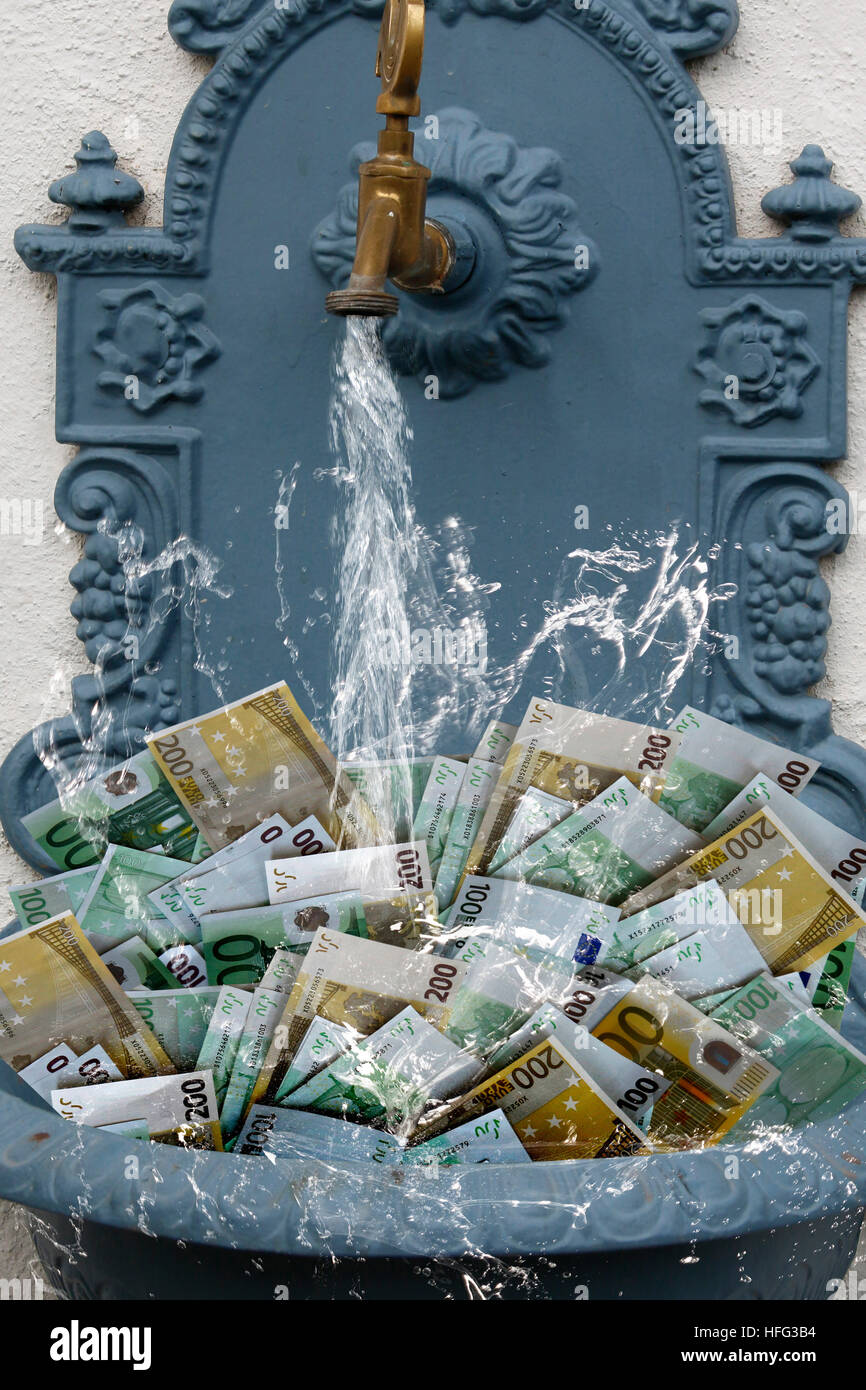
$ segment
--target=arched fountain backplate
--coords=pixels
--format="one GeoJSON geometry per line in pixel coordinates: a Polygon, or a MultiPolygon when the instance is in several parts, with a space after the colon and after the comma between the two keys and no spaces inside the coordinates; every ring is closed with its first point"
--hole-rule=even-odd
{"type": "MultiPolygon", "coordinates": [[[[866,281],[866,242],[840,235],[839,224],[859,200],[830,181],[830,164],[811,146],[764,206],[787,226],[775,239],[738,239],[722,146],[690,138],[686,113],[701,100],[682,63],[724,45],[737,27],[735,0],[433,0],[428,26],[424,84],[417,153],[432,169],[430,214],[465,217],[480,249],[474,273],[462,289],[437,301],[405,297],[385,333],[409,402],[418,518],[434,538],[450,513],[462,519],[469,568],[483,586],[490,666],[506,665],[573,584],[574,552],[645,540],[649,550],[676,525],[680,553],[693,543],[708,559],[710,588],[739,590],[711,614],[716,651],[688,666],[674,693],[817,755],[825,766],[807,798],[859,834],[866,833],[866,753],[832,734],[829,706],[806,693],[822,673],[830,600],[818,563],[846,539],[824,519],[846,496],[821,467],[845,454],[847,301],[852,285],[866,281]]],[[[86,558],[71,572],[80,635],[96,671],[74,683],[74,712],[24,737],[1,768],[0,807],[11,843],[35,865],[41,862],[18,817],[54,793],[39,753],[49,743],[72,765],[86,746],[117,762],[151,730],[216,703],[207,669],[219,676],[228,699],[287,675],[315,718],[328,708],[334,486],[328,451],[329,364],[337,325],[323,313],[324,291],[347,277],[354,233],[353,143],[373,134],[371,61],[381,3],[356,0],[175,0],[168,24],[180,45],[218,57],[179,125],[167,176],[164,229],[128,227],[124,211],[142,196],[134,177],[119,175],[106,137],[85,136],[76,173],[58,181],[50,195],[73,209],[67,224],[21,228],[16,246],[29,267],[59,278],[57,436],[82,448],[60,477],[55,506],[65,524],[88,535],[86,558]]],[[[610,679],[610,652],[576,628],[539,647],[510,696],[513,717],[538,688],[579,704],[610,679]]],[[[636,666],[650,707],[667,655],[658,641],[636,666]]],[[[625,678],[610,712],[641,706],[641,692],[625,678]]],[[[656,571],[637,574],[631,599],[638,603],[656,571]]]]}

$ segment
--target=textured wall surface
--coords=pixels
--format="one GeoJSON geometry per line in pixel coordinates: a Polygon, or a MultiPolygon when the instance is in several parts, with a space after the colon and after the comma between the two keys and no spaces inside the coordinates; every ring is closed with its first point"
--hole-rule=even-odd
{"type": "MultiPolygon", "coordinates": [[[[67,712],[69,679],[86,668],[67,607],[72,597],[66,575],[78,557],[79,539],[58,527],[50,506],[55,479],[72,451],[55,443],[53,427],[55,281],[28,272],[12,250],[13,229],[23,221],[60,221],[65,214],[46,200],[48,183],[69,169],[81,134],[102,128],[149,195],[134,219],[157,224],[161,218],[162,187],[172,136],[182,110],[208,65],[178,50],[165,29],[168,0],[122,6],[119,0],[54,0],[49,9],[33,0],[20,0],[0,17],[4,175],[0,185],[0,319],[5,327],[5,351],[0,367],[0,497],[42,500],[46,527],[41,544],[26,544],[23,537],[0,534],[0,758],[22,734],[46,717],[67,712]]],[[[862,95],[862,71],[866,57],[866,6],[856,0],[741,0],[741,30],[728,50],[694,67],[708,104],[718,111],[779,110],[781,144],[729,146],[741,233],[767,236],[778,230],[760,210],[761,195],[787,178],[786,162],[810,142],[820,142],[835,163],[838,181],[866,197],[866,107],[862,95]]],[[[866,741],[866,692],[861,655],[866,637],[866,536],[854,536],[846,554],[827,567],[834,595],[828,675],[819,693],[834,700],[838,733],[866,741]]],[[[861,294],[852,307],[849,370],[850,414],[849,459],[836,467],[839,480],[866,501],[866,297],[861,294]]],[[[27,1275],[29,1254],[6,1209],[0,1205],[0,1276],[27,1275]]],[[[23,865],[0,843],[0,889],[22,879],[23,865]]],[[[866,236],[863,216],[845,229],[866,236]]],[[[551,108],[552,124],[562,114],[551,108]]]]}

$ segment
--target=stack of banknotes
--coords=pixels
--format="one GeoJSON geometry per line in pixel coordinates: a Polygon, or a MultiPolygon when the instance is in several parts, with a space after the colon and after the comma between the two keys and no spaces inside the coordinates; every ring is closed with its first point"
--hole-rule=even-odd
{"type": "Polygon", "coordinates": [[[0,1057],[51,1106],[76,1123],[135,1138],[251,1156],[425,1166],[621,1157],[731,1142],[832,1117],[866,1087],[866,1059],[839,1032],[863,908],[866,845],[797,799],[819,767],[814,760],[686,706],[668,728],[649,727],[536,698],[518,727],[494,718],[471,753],[425,757],[406,763],[335,759],[283,683],[150,737],[145,750],[23,818],[56,874],[9,890],[18,920],[0,939],[0,1057]]]}

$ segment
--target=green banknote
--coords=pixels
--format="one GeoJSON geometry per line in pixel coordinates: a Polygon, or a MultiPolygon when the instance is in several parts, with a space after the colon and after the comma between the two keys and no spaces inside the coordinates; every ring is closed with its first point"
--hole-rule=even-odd
{"type": "Polygon", "coordinates": [[[718,1007],[711,1016],[755,1052],[769,1059],[778,1074],[755,1103],[733,1137],[760,1124],[792,1126],[835,1116],[843,1105],[866,1090],[866,1057],[831,1029],[816,1011],[800,1006],[795,998],[765,972],[718,1007]]]}
{"type": "Polygon", "coordinates": [[[651,883],[675,863],[704,845],[699,836],[681,825],[634,786],[625,776],[613,783],[595,799],[540,836],[520,854],[502,866],[494,876],[528,882],[586,898],[618,905],[638,889],[651,883]]]}
{"type": "Polygon", "coordinates": [[[282,1103],[285,1098],[324,1067],[328,1066],[353,1046],[359,1035],[352,1029],[317,1016],[311,1022],[276,1093],[276,1103],[282,1103]]]}
{"type": "Polygon", "coordinates": [[[8,891],[17,917],[23,928],[32,926],[66,912],[71,912],[76,917],[97,873],[97,866],[92,866],[51,877],[29,884],[13,886],[8,891]]]}
{"type": "Polygon", "coordinates": [[[820,766],[816,760],[783,747],[689,706],[685,706],[672,723],[671,730],[679,735],[679,745],[670,764],[660,803],[668,813],[695,831],[702,831],[742,790],[756,774],[765,774],[791,793],[798,794],[820,766]]]}
{"type": "Polygon", "coordinates": [[[480,1163],[524,1163],[532,1160],[502,1110],[496,1109],[405,1150],[402,1155],[402,1165],[408,1167],[418,1166],[430,1167],[480,1163]]]}
{"type": "Polygon", "coordinates": [[[62,871],[96,865],[108,843],[122,844],[142,850],[157,850],[179,860],[194,860],[210,852],[193,821],[152,755],[145,750],[123,763],[81,783],[72,783],[58,799],[22,817],[23,825],[62,871]]]}
{"type": "MultiPolygon", "coordinates": [[[[252,993],[225,987],[215,991],[216,998],[212,1006],[206,1029],[200,1041],[192,1069],[212,1072],[218,1106],[223,1107],[227,1090],[253,999],[252,993]]],[[[202,991],[190,991],[193,997],[202,991]]]]}
{"type": "MultiPolygon", "coordinates": [[[[80,926],[98,950],[108,949],[136,935],[142,935],[149,946],[162,951],[169,943],[160,929],[153,937],[148,923],[159,918],[148,897],[152,890],[169,881],[186,867],[183,862],[125,846],[110,845],[105,853],[89,890],[80,908],[80,926]]],[[[172,936],[172,925],[165,922],[166,934],[172,936]]],[[[186,939],[182,933],[175,938],[181,941],[186,939]]]]}
{"type": "Polygon", "coordinates": [[[342,766],[342,772],[371,805],[379,803],[382,823],[392,830],[396,842],[412,841],[412,825],[419,810],[423,793],[435,759],[429,757],[405,761],[393,760],[348,762],[342,766]]]}
{"type": "Polygon", "coordinates": [[[482,760],[491,761],[501,766],[504,762],[517,734],[517,726],[495,719],[490,721],[480,739],[472,754],[473,758],[482,760]]]}
{"type": "Polygon", "coordinates": [[[470,940],[477,938],[518,948],[530,958],[542,959],[550,953],[572,961],[587,939],[594,940],[612,928],[619,917],[619,908],[522,882],[493,877],[472,876],[464,879],[454,903],[444,919],[445,930],[437,948],[450,957],[459,955],[470,940]]]}
{"type": "Polygon", "coordinates": [[[496,786],[500,770],[496,762],[475,758],[468,762],[452,816],[447,839],[437,871],[434,892],[441,908],[447,907],[453,900],[468,860],[486,808],[496,786]]]}
{"type": "Polygon", "coordinates": [[[491,860],[488,872],[492,875],[500,867],[514,857],[546,831],[563,820],[572,813],[574,807],[571,801],[530,787],[522,796],[491,860]]]}
{"type": "Polygon", "coordinates": [[[128,991],[128,999],[157,1038],[161,1046],[181,1072],[209,1069],[197,1065],[199,1056],[219,992],[217,988],[203,987],[197,990],[179,989],[160,989],[153,992],[133,990],[128,991]]]}
{"type": "Polygon", "coordinates": [[[431,873],[435,875],[442,860],[460,790],[466,771],[466,764],[450,758],[437,757],[434,761],[412,828],[411,841],[424,841],[427,847],[431,873]]]}
{"type": "Polygon", "coordinates": [[[400,1164],[402,1150],[400,1143],[391,1135],[367,1125],[315,1113],[264,1105],[254,1105],[250,1109],[234,1149],[235,1153],[248,1156],[266,1156],[294,1159],[318,1158],[326,1162],[363,1161],[383,1165],[400,1164]]]}
{"type": "Polygon", "coordinates": [[[281,993],[260,987],[253,992],[220,1111],[220,1121],[224,1138],[229,1138],[239,1129],[261,1069],[275,1030],[282,1016],[287,999],[281,993]]]}
{"type": "Polygon", "coordinates": [[[174,990],[179,982],[160,960],[141,937],[134,936],[101,955],[102,962],[125,991],[136,990],[152,991],[162,989],[174,990]]]}

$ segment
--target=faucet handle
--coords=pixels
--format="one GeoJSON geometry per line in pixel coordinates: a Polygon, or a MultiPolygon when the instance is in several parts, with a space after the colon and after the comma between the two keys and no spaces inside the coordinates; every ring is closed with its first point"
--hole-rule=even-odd
{"type": "Polygon", "coordinates": [[[418,91],[421,76],[424,42],[425,0],[387,0],[381,24],[375,74],[382,79],[382,91],[376,103],[376,111],[387,116],[409,117],[418,115],[421,109],[418,91]]]}

